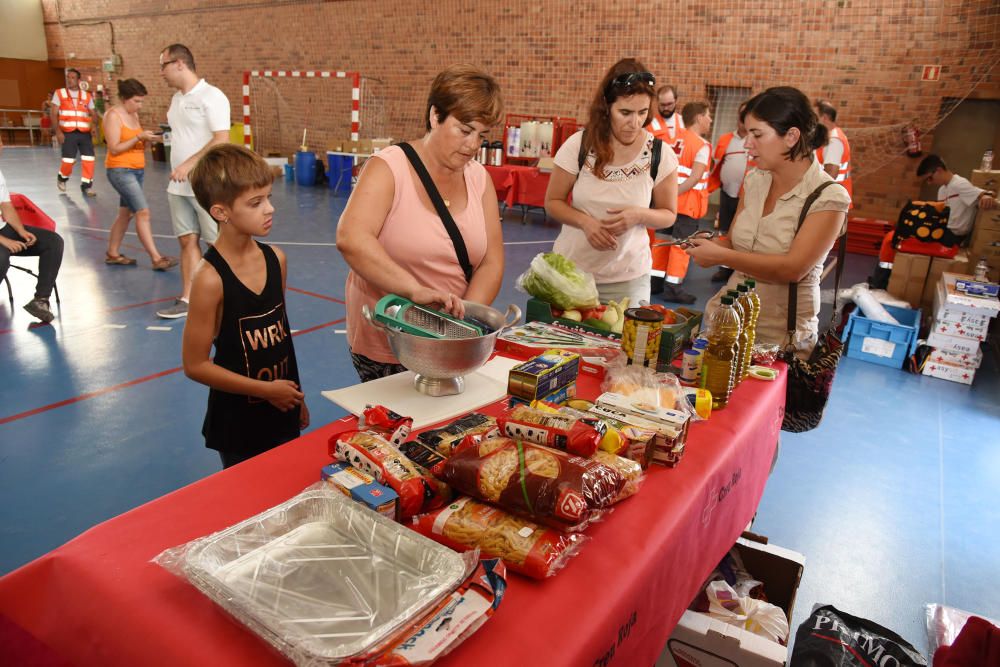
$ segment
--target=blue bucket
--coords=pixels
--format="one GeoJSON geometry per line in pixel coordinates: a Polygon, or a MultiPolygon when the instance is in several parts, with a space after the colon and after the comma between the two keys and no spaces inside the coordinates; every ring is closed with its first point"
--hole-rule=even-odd
{"type": "Polygon", "coordinates": [[[286,182],[290,182],[294,181],[295,177],[295,171],[294,166],[289,164],[284,164],[284,178],[286,182]]]}
{"type": "Polygon", "coordinates": [[[316,155],[311,152],[298,151],[295,156],[295,171],[297,184],[301,186],[312,186],[315,184],[316,164],[316,155]]]}
{"type": "Polygon", "coordinates": [[[334,190],[336,194],[350,194],[352,187],[353,163],[353,156],[349,155],[340,155],[329,152],[327,153],[328,169],[327,175],[329,188],[334,190]]]}

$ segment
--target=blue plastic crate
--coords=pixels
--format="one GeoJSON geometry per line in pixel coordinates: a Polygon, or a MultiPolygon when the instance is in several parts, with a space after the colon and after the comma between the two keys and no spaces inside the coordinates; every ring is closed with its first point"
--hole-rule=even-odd
{"type": "Polygon", "coordinates": [[[894,368],[902,368],[905,358],[913,354],[916,347],[921,318],[919,309],[911,309],[889,306],[884,307],[900,323],[899,325],[887,324],[865,317],[862,311],[858,309],[851,313],[844,335],[849,337],[847,348],[847,356],[894,368]]]}

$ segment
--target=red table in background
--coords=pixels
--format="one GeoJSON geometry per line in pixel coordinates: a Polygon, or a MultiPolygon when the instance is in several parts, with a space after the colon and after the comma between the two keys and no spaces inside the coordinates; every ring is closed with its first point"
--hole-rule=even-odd
{"type": "MultiPolygon", "coordinates": [[[[784,371],[776,382],[747,381],[737,388],[728,407],[705,422],[692,424],[685,457],[677,469],[653,466],[638,494],[617,506],[605,520],[587,530],[590,540],[557,576],[540,582],[510,574],[508,592],[494,617],[437,665],[452,666],[652,665],[686,607],[718,560],[727,552],[755,512],[766,483],[784,408],[784,371]]],[[[26,655],[39,655],[38,646],[24,639],[22,628],[76,667],[207,665],[240,667],[287,664],[284,658],[189,585],[149,561],[163,550],[224,528],[282,502],[318,479],[320,467],[327,462],[327,438],[349,423],[342,419],[242,464],[209,477],[96,526],[57,549],[0,579],[0,644],[4,650],[22,649],[4,664],[25,664],[26,655]]],[[[581,375],[580,395],[594,395],[598,383],[581,375]]]]}
{"type": "Polygon", "coordinates": [[[540,171],[538,167],[507,164],[499,167],[495,166],[485,166],[490,174],[497,192],[498,200],[503,201],[508,207],[521,206],[523,214],[522,221],[528,207],[544,208],[545,196],[550,178],[550,173],[540,171]]]}

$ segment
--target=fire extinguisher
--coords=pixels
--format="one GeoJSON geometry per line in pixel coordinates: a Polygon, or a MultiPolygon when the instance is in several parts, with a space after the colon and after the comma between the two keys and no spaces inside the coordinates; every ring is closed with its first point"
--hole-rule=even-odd
{"type": "Polygon", "coordinates": [[[906,154],[910,157],[916,158],[922,156],[922,149],[920,139],[920,132],[914,125],[910,124],[903,127],[903,137],[906,148],[906,154]]]}

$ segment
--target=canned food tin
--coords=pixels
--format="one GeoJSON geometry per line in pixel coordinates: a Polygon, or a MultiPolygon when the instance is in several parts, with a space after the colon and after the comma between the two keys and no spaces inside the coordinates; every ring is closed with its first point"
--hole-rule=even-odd
{"type": "Polygon", "coordinates": [[[642,308],[630,308],[625,311],[622,333],[622,349],[626,356],[628,364],[632,364],[656,368],[659,352],[663,315],[653,310],[642,308]]]}

